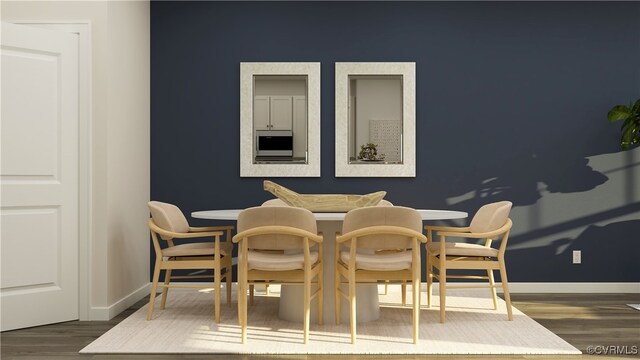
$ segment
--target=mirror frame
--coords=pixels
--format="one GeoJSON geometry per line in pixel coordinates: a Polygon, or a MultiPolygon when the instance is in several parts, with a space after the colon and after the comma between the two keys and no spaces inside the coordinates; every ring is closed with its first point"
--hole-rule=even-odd
{"type": "Polygon", "coordinates": [[[415,177],[416,172],[415,131],[415,78],[416,66],[415,62],[336,62],[335,67],[335,131],[336,135],[335,158],[335,177],[415,177]],[[401,75],[403,79],[402,83],[403,95],[403,125],[402,164],[349,164],[349,149],[348,88],[350,75],[401,75]]]}
{"type": "Polygon", "coordinates": [[[240,62],[240,177],[320,177],[320,62],[268,62],[264,63],[250,62],[240,62]],[[254,75],[307,75],[307,164],[255,164],[253,157],[254,138],[253,140],[253,109],[254,75]]]}

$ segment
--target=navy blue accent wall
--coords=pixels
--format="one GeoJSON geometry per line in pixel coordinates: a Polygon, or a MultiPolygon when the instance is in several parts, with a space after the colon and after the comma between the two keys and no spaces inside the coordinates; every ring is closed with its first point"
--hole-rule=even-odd
{"type": "MultiPolygon", "coordinates": [[[[272,179],[301,193],[365,193],[386,189],[388,199],[396,204],[420,208],[453,209],[473,212],[484,203],[506,199],[514,202],[514,226],[506,258],[511,282],[621,282],[640,281],[638,242],[640,231],[640,150],[619,152],[619,124],[607,124],[606,115],[611,106],[640,98],[640,3],[449,2],[160,2],[151,4],[151,199],[176,203],[187,214],[196,210],[250,207],[272,197],[262,189],[262,178],[239,178],[239,62],[321,62],[321,178],[278,178],[272,179]],[[414,61],[417,69],[417,176],[413,178],[335,178],[334,173],[334,63],[341,61],[414,61]],[[583,265],[571,265],[571,250],[582,250],[583,265]]],[[[193,224],[202,225],[212,223],[191,219],[193,224]]]]}

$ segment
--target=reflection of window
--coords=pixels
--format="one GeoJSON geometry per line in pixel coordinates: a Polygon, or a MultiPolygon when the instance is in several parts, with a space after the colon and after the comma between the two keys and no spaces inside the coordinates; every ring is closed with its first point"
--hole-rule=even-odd
{"type": "Polygon", "coordinates": [[[357,162],[360,150],[363,145],[372,144],[376,146],[379,158],[383,158],[385,163],[402,163],[402,128],[403,114],[402,75],[348,75],[349,89],[349,156],[350,162],[357,162]]]}

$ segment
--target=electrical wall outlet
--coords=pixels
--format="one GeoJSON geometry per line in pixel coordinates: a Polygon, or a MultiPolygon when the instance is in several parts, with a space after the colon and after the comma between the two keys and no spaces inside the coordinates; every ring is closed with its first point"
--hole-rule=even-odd
{"type": "Polygon", "coordinates": [[[572,263],[575,264],[581,264],[581,250],[574,250],[573,253],[572,263]]]}

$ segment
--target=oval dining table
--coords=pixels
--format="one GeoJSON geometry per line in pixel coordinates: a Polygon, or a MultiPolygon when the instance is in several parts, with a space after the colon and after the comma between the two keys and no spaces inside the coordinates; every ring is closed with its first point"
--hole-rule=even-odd
{"type": "MultiPolygon", "coordinates": [[[[334,300],[334,276],[335,238],[336,232],[341,232],[342,224],[346,213],[314,213],[318,226],[318,232],[323,232],[323,259],[324,265],[323,270],[324,324],[330,324],[335,323],[334,312],[335,307],[334,300]]],[[[283,285],[281,288],[279,308],[279,317],[284,320],[296,322],[303,322],[303,291],[301,286],[289,286],[283,285]]],[[[361,323],[375,320],[379,318],[379,304],[377,284],[373,283],[371,285],[363,284],[357,287],[356,294],[357,322],[361,323]]],[[[466,212],[446,210],[431,210],[417,209],[423,221],[448,220],[461,219],[469,217],[466,212]]],[[[226,210],[212,210],[191,212],[191,217],[200,219],[221,220],[231,220],[236,221],[242,209],[228,209],[226,210]]],[[[345,303],[341,308],[341,321],[348,323],[349,319],[349,308],[346,304],[346,300],[342,299],[345,303]]],[[[311,321],[316,323],[317,317],[316,302],[312,302],[311,321]]]]}

